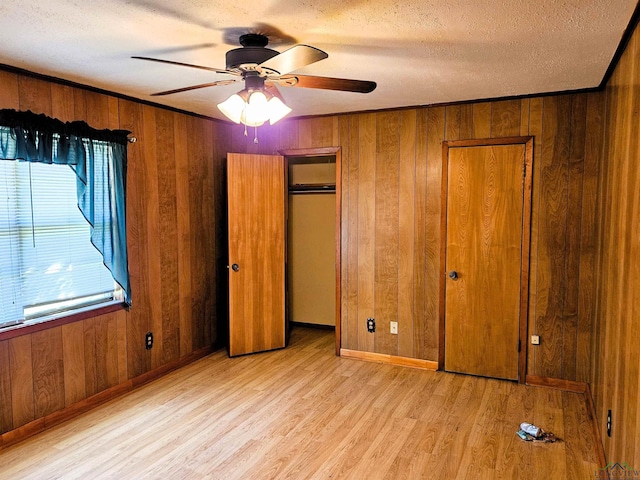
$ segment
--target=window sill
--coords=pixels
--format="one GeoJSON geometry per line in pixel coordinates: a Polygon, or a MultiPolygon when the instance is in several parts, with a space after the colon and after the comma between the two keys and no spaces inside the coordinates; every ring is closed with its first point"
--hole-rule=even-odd
{"type": "Polygon", "coordinates": [[[58,316],[52,319],[42,319],[27,321],[17,325],[8,326],[4,328],[0,329],[0,341],[6,340],[17,337],[57,327],[90,318],[122,310],[128,307],[126,303],[118,301],[94,308],[89,308],[62,316],[58,316]]]}

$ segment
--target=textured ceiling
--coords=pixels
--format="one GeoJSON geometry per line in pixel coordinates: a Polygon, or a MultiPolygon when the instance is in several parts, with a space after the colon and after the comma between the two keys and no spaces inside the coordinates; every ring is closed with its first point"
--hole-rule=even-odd
{"type": "Polygon", "coordinates": [[[215,105],[242,88],[241,84],[214,87],[162,97],[149,97],[150,93],[234,77],[195,69],[131,59],[134,54],[225,69],[225,51],[236,47],[239,34],[249,32],[267,33],[271,38],[270,47],[282,51],[299,42],[325,50],[330,57],[295,72],[303,74],[377,81],[377,90],[368,94],[280,87],[282,93],[294,116],[347,112],[579,89],[599,86],[636,6],[636,0],[403,0],[269,0],[249,2],[233,2],[218,0],[23,0],[19,2],[5,1],[0,7],[0,63],[222,119],[215,105]]]}

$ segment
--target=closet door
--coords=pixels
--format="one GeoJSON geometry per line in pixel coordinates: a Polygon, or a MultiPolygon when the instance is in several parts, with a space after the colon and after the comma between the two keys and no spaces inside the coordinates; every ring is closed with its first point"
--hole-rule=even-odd
{"type": "Polygon", "coordinates": [[[529,136],[516,138],[447,142],[444,149],[443,182],[446,187],[443,214],[444,265],[442,289],[445,320],[445,370],[489,377],[514,380],[524,380],[524,358],[521,354],[521,345],[526,339],[529,258],[530,198],[531,158],[532,141],[529,136]]]}
{"type": "Polygon", "coordinates": [[[285,347],[285,256],[286,234],[285,204],[286,196],[284,156],[228,154],[227,176],[228,184],[229,316],[229,332],[230,336],[229,355],[234,356],[281,348],[285,347]]]}

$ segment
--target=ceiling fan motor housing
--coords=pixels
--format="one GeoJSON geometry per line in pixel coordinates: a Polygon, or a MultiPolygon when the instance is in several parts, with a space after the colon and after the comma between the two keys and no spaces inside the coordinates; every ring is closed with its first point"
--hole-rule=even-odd
{"type": "Polygon", "coordinates": [[[226,53],[226,68],[231,69],[246,64],[260,64],[273,57],[279,54],[280,52],[267,48],[268,40],[266,36],[258,34],[247,34],[240,37],[241,48],[233,49],[226,53]]]}

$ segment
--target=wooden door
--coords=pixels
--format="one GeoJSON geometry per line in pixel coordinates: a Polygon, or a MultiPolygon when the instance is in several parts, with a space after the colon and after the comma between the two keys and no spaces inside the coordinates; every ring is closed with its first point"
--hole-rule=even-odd
{"type": "Polygon", "coordinates": [[[494,140],[488,145],[477,142],[449,142],[444,149],[443,177],[445,184],[443,217],[444,245],[444,302],[445,370],[450,371],[513,380],[523,379],[525,357],[520,355],[522,338],[526,334],[530,193],[530,182],[525,182],[528,169],[530,174],[530,139],[519,137],[506,144],[500,144],[500,140],[494,140]]]}
{"type": "Polygon", "coordinates": [[[285,202],[286,197],[284,156],[228,154],[227,172],[228,198],[229,302],[229,355],[233,356],[281,348],[285,347],[285,255],[286,235],[285,202]]]}

